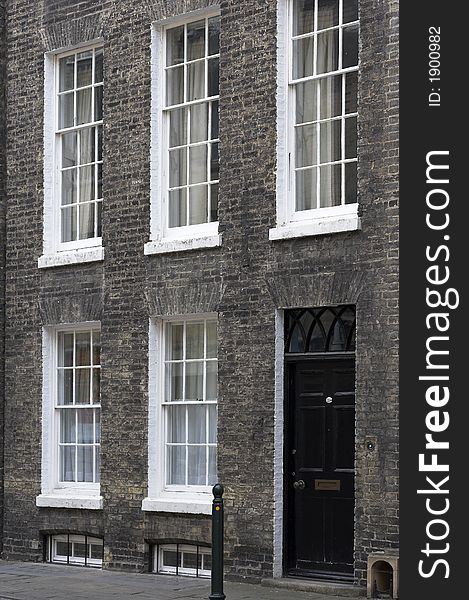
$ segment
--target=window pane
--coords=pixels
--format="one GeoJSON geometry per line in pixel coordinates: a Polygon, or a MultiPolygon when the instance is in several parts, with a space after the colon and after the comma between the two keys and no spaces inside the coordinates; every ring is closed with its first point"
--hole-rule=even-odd
{"type": "Polygon", "coordinates": [[[219,58],[208,59],[208,97],[218,96],[219,92],[219,58]]]}
{"type": "Polygon", "coordinates": [[[350,117],[345,120],[345,158],[357,158],[357,117],[350,117]]]}
{"type": "Polygon", "coordinates": [[[338,25],[339,17],[339,5],[338,0],[318,0],[318,30],[338,25]]]}
{"type": "Polygon", "coordinates": [[[317,169],[308,169],[310,170],[298,171],[296,173],[296,210],[299,211],[316,208],[316,185],[317,169]]]}
{"type": "Polygon", "coordinates": [[[100,482],[100,449],[99,447],[95,447],[95,480],[96,482],[100,482]]]}
{"type": "Polygon", "coordinates": [[[60,443],[74,443],[76,440],[76,425],[75,421],[76,417],[76,411],[73,409],[69,410],[60,410],[60,443]]]}
{"type": "Polygon", "coordinates": [[[103,170],[102,164],[98,164],[97,167],[97,198],[102,198],[103,194],[103,188],[102,190],[103,182],[103,178],[102,174],[103,170]]]}
{"type": "Polygon", "coordinates": [[[207,419],[205,406],[187,406],[188,415],[188,443],[205,444],[206,442],[207,419]]]}
{"type": "Polygon", "coordinates": [[[358,79],[358,74],[359,73],[355,72],[345,74],[346,80],[345,103],[345,114],[357,112],[358,79]]]}
{"type": "Polygon", "coordinates": [[[170,187],[178,187],[187,184],[187,151],[185,147],[181,149],[171,150],[169,153],[169,183],[170,187]]]}
{"type": "MultiPolygon", "coordinates": [[[[208,478],[208,485],[213,485],[217,483],[217,474],[216,451],[216,447],[210,447],[209,450],[208,478]]],[[[210,562],[210,556],[209,559],[210,562]]],[[[204,559],[205,561],[205,556],[204,559]]]]}
{"type": "Polygon", "coordinates": [[[61,201],[62,205],[66,205],[74,203],[77,201],[76,193],[77,191],[77,184],[76,179],[77,169],[68,169],[62,172],[62,190],[61,201]]]}
{"type": "Polygon", "coordinates": [[[205,57],[205,20],[187,24],[187,61],[205,57]]]}
{"type": "Polygon", "coordinates": [[[219,144],[217,143],[211,144],[210,168],[210,181],[219,180],[219,150],[218,152],[219,144]]]}
{"type": "Polygon", "coordinates": [[[215,101],[211,103],[211,139],[219,139],[219,102],[215,101]]]}
{"type": "Polygon", "coordinates": [[[323,207],[337,206],[341,204],[341,165],[333,165],[329,166],[320,167],[320,206],[323,207]]]}
{"type": "Polygon", "coordinates": [[[168,417],[167,418],[167,438],[169,443],[186,443],[186,406],[175,406],[166,408],[168,417]]]}
{"type": "Polygon", "coordinates": [[[296,167],[302,167],[317,164],[317,124],[307,125],[295,128],[296,138],[296,167]]]}
{"type": "Polygon", "coordinates": [[[87,239],[91,238],[95,236],[95,207],[94,203],[84,204],[79,206],[79,239],[87,239]]]}
{"type": "Polygon", "coordinates": [[[208,103],[201,103],[203,104],[198,104],[191,107],[191,116],[190,139],[191,143],[206,141],[208,138],[208,103]]]}
{"type": "Polygon", "coordinates": [[[94,438],[95,443],[100,443],[101,435],[101,423],[100,410],[98,409],[93,411],[95,416],[95,440],[94,438]]]}
{"type": "Polygon", "coordinates": [[[80,170],[80,202],[85,202],[88,200],[94,200],[95,193],[94,184],[94,166],[89,166],[87,167],[82,167],[80,170]]]}
{"type": "Polygon", "coordinates": [[[184,103],[184,67],[176,67],[178,68],[173,68],[167,71],[167,105],[169,106],[184,103]]]}
{"type": "Polygon", "coordinates": [[[343,5],[343,22],[345,23],[353,21],[358,20],[358,0],[344,0],[343,5]]]}
{"type": "Polygon", "coordinates": [[[185,485],[185,463],[186,447],[174,446],[172,447],[167,447],[167,483],[174,485],[185,485]]]}
{"type": "Polygon", "coordinates": [[[214,362],[207,362],[206,371],[206,400],[217,400],[217,382],[218,366],[217,362],[213,361],[214,362]]]}
{"type": "Polygon", "coordinates": [[[75,404],[90,404],[90,369],[84,368],[80,368],[75,370],[75,404]]]}
{"type": "Polygon", "coordinates": [[[188,485],[206,485],[206,447],[188,446],[188,485]]]}
{"type": "Polygon", "coordinates": [[[64,242],[72,241],[76,240],[77,235],[76,206],[72,206],[74,207],[63,208],[61,212],[62,214],[61,237],[61,241],[64,242]]]}
{"type": "Polygon", "coordinates": [[[167,58],[166,65],[169,66],[173,65],[180,64],[184,61],[184,26],[180,26],[167,31],[167,58]]]}
{"type": "Polygon", "coordinates": [[[73,92],[59,96],[59,129],[71,127],[74,125],[74,96],[73,92]]]}
{"type": "Polygon", "coordinates": [[[92,84],[92,51],[87,51],[77,54],[76,58],[77,62],[77,87],[87,86],[92,84]]]}
{"type": "Polygon", "coordinates": [[[331,121],[320,123],[320,162],[325,163],[340,160],[341,156],[341,120],[334,120],[336,121],[331,121]]]}
{"type": "Polygon", "coordinates": [[[76,410],[78,420],[77,423],[77,442],[80,444],[92,444],[94,441],[94,437],[93,410],[84,409],[82,410],[76,410]]]}
{"type": "Polygon", "coordinates": [[[208,22],[209,42],[208,47],[208,51],[209,55],[218,54],[219,52],[219,46],[220,24],[220,17],[218,16],[209,19],[208,22]]]}
{"type": "Polygon", "coordinates": [[[338,69],[338,30],[332,30],[317,34],[317,41],[318,50],[317,67],[317,74],[334,71],[338,69]]]}
{"type": "Polygon", "coordinates": [[[345,163],[345,203],[348,204],[355,203],[358,201],[357,194],[357,165],[356,161],[351,163],[345,163]]]}
{"type": "Polygon", "coordinates": [[[208,322],[206,325],[207,345],[206,350],[206,354],[207,358],[217,358],[217,322],[208,322]]]}
{"type": "Polygon", "coordinates": [[[57,390],[58,394],[57,401],[59,405],[66,405],[73,404],[73,369],[59,369],[57,372],[57,390]]]}
{"type": "Polygon", "coordinates": [[[180,189],[169,192],[169,208],[168,223],[170,228],[184,226],[187,224],[187,189],[180,189]]]}
{"type": "Polygon", "coordinates": [[[102,202],[100,201],[96,203],[96,209],[97,217],[96,215],[97,223],[97,236],[101,238],[102,232],[102,202]]]}
{"type": "Polygon", "coordinates": [[[342,75],[334,77],[326,77],[320,81],[320,118],[323,119],[334,117],[342,114],[342,75]]]}
{"type": "Polygon", "coordinates": [[[64,168],[74,166],[77,164],[77,136],[76,132],[72,132],[61,135],[62,149],[62,167],[64,168]]]}
{"type": "Polygon", "coordinates": [[[93,403],[98,404],[100,403],[100,368],[96,368],[92,370],[93,383],[92,387],[93,397],[92,399],[93,403]]]}
{"type": "Polygon", "coordinates": [[[78,446],[77,467],[77,482],[93,482],[93,447],[82,447],[78,446]]]}
{"type": "Polygon", "coordinates": [[[64,446],[59,448],[60,472],[60,481],[75,481],[75,447],[64,446]]]}
{"type": "Polygon", "coordinates": [[[293,43],[293,78],[298,79],[313,75],[314,55],[314,38],[312,37],[295,40],[293,43]]]}
{"type": "Polygon", "coordinates": [[[190,196],[189,201],[189,225],[204,223],[208,221],[207,212],[207,198],[208,186],[205,185],[201,186],[197,186],[190,188],[189,192],[190,196]]]}
{"type": "Polygon", "coordinates": [[[185,568],[192,569],[196,569],[197,567],[197,555],[196,553],[184,551],[183,554],[183,565],[181,565],[185,568]]]}
{"type": "Polygon", "coordinates": [[[59,90],[60,92],[73,89],[74,87],[74,74],[75,56],[71,55],[64,58],[60,59],[59,64],[59,90]]]}
{"type": "Polygon", "coordinates": [[[91,110],[92,102],[92,88],[85,88],[76,92],[77,109],[77,125],[78,125],[90,122],[92,119],[92,114],[91,110]]]}
{"type": "Polygon", "coordinates": [[[74,337],[73,333],[59,333],[58,336],[59,349],[58,366],[73,366],[74,337]]]}
{"type": "Polygon", "coordinates": [[[102,48],[100,49],[96,49],[95,52],[95,83],[98,83],[103,81],[103,50],[102,48]]]}
{"type": "Polygon", "coordinates": [[[179,558],[176,551],[170,551],[166,550],[164,551],[163,552],[163,565],[169,567],[174,567],[179,566],[178,563],[178,557],[179,559],[179,565],[181,561],[181,556],[179,553],[179,558]]]}
{"type": "Polygon", "coordinates": [[[80,130],[80,164],[85,164],[90,163],[95,161],[95,127],[91,128],[87,128],[80,130]]]}
{"type": "Polygon", "coordinates": [[[57,543],[56,541],[56,555],[63,556],[67,556],[69,552],[67,542],[62,542],[58,541],[57,543]]]}
{"type": "Polygon", "coordinates": [[[358,65],[358,24],[349,27],[343,28],[343,61],[342,65],[344,69],[345,68],[358,65]]]}
{"type": "Polygon", "coordinates": [[[99,86],[94,89],[95,96],[95,112],[94,121],[98,121],[102,120],[103,116],[102,103],[103,105],[103,86],[99,86]]]}
{"type": "Polygon", "coordinates": [[[183,358],[183,345],[184,327],[182,323],[178,324],[168,323],[167,326],[167,338],[168,342],[167,347],[167,359],[177,360],[183,358]]]}
{"type": "Polygon", "coordinates": [[[174,364],[167,364],[165,370],[165,401],[183,400],[183,365],[178,363],[174,364]]]}
{"type": "Polygon", "coordinates": [[[185,397],[186,400],[203,400],[203,362],[192,362],[190,363],[186,363],[186,371],[185,386],[186,384],[185,397]]]}
{"type": "Polygon", "coordinates": [[[97,160],[100,161],[102,160],[103,137],[103,129],[102,125],[97,127],[98,131],[98,147],[97,160]]]}
{"type": "Polygon", "coordinates": [[[204,323],[187,323],[186,328],[186,359],[204,358],[204,323]]]}
{"type": "Polygon", "coordinates": [[[206,408],[208,408],[209,420],[208,439],[208,443],[216,443],[217,439],[217,406],[211,405],[206,408]]]}
{"type": "Polygon", "coordinates": [[[317,91],[318,81],[309,81],[295,86],[296,94],[296,123],[298,124],[310,122],[317,120],[317,91]]]}
{"type": "Polygon", "coordinates": [[[90,557],[95,560],[100,560],[102,559],[103,549],[103,545],[91,544],[90,549],[90,557]]]}
{"type": "Polygon", "coordinates": [[[299,35],[311,32],[314,30],[314,0],[299,0],[294,3],[295,10],[294,13],[294,26],[293,31],[294,35],[299,35]]]}
{"type": "Polygon", "coordinates": [[[189,148],[189,184],[199,183],[207,181],[207,145],[202,145],[189,148]]]}
{"type": "Polygon", "coordinates": [[[218,220],[218,198],[219,188],[218,184],[212,184],[210,187],[210,222],[214,222],[218,220]]]}
{"type": "Polygon", "coordinates": [[[188,65],[187,68],[188,83],[187,96],[187,101],[191,101],[201,99],[205,97],[205,61],[203,60],[188,65]]]}
{"type": "Polygon", "coordinates": [[[98,330],[93,330],[92,334],[93,344],[93,364],[96,365],[100,365],[100,356],[101,346],[100,331],[98,330]]]}
{"type": "Polygon", "coordinates": [[[170,128],[169,135],[170,139],[169,146],[173,147],[185,145],[187,142],[187,108],[182,108],[170,111],[169,130],[170,128]]]}
{"type": "Polygon", "coordinates": [[[78,366],[87,366],[91,364],[91,356],[90,352],[91,342],[91,336],[90,332],[84,332],[82,333],[76,333],[75,335],[76,351],[75,349],[76,355],[75,364],[78,366]]]}

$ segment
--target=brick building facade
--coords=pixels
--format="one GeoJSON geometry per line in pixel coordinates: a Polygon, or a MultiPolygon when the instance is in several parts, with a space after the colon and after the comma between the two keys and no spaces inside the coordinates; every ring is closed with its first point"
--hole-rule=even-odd
{"type": "MultiPolygon", "coordinates": [[[[0,0],[0,71],[8,73],[0,97],[0,425],[5,422],[3,443],[0,449],[0,516],[4,559],[33,561],[44,560],[47,535],[82,534],[104,539],[104,568],[147,571],[154,543],[208,544],[210,540],[210,510],[174,503],[171,510],[148,492],[152,445],[160,443],[153,427],[152,383],[160,371],[152,372],[155,327],[169,319],[202,316],[217,320],[218,398],[217,477],[226,487],[226,572],[229,577],[269,578],[286,574],[297,549],[287,534],[298,516],[287,512],[290,482],[288,432],[292,389],[283,378],[287,371],[283,348],[284,324],[298,308],[349,307],[356,312],[356,349],[347,355],[355,364],[354,477],[354,514],[346,525],[352,533],[353,563],[346,575],[359,585],[365,584],[367,555],[376,550],[398,549],[398,89],[397,0],[359,0],[360,40],[358,79],[358,214],[348,228],[337,225],[313,232],[268,234],[282,229],[278,216],[282,147],[279,124],[289,117],[279,85],[279,61],[286,1],[126,0],[16,0],[7,4],[0,0]],[[217,243],[160,246],[152,237],[158,194],[154,185],[160,152],[155,102],[159,86],[155,32],[184,17],[187,24],[220,13],[219,129],[220,157],[217,243]],[[46,213],[51,194],[46,167],[48,83],[44,58],[102,45],[104,62],[102,213],[102,255],[72,250],[78,258],[62,260],[59,252],[46,251],[46,213]],[[45,490],[44,404],[47,331],[89,323],[101,325],[101,459],[98,503],[51,500],[45,490]],[[5,305],[5,352],[3,361],[3,301],[5,305]]],[[[340,27],[347,33],[345,11],[340,17],[340,27]]],[[[93,72],[97,78],[98,54],[95,50],[93,72]]],[[[304,570],[325,575],[318,567],[304,570]]]]}

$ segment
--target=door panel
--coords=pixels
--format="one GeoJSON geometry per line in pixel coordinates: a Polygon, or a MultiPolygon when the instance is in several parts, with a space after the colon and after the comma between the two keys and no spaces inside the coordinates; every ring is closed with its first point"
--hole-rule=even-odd
{"type": "Polygon", "coordinates": [[[354,511],[355,393],[355,367],[353,358],[337,358],[331,359],[313,359],[287,363],[288,407],[286,484],[287,488],[287,565],[289,573],[298,575],[323,574],[345,576],[353,571],[354,511]]]}

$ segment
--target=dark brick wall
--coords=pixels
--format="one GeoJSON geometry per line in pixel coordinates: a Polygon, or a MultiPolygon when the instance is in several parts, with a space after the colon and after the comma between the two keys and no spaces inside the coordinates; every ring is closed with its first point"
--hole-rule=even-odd
{"type": "Polygon", "coordinates": [[[273,485],[275,309],[345,303],[357,304],[357,439],[356,578],[363,584],[367,552],[398,546],[397,515],[397,143],[397,0],[361,0],[362,37],[360,83],[359,190],[363,231],[270,243],[267,230],[275,225],[276,155],[276,0],[222,0],[221,73],[221,178],[219,215],[224,244],[219,248],[145,257],[142,246],[149,238],[150,66],[150,22],[209,4],[206,0],[76,1],[37,2],[33,12],[29,0],[17,0],[9,19],[9,182],[7,332],[7,405],[4,557],[40,560],[40,532],[70,527],[81,531],[104,532],[107,567],[144,571],[146,555],[145,541],[170,539],[210,541],[210,523],[206,517],[141,513],[141,503],[147,487],[148,316],[216,311],[219,316],[219,477],[226,485],[227,572],[232,577],[272,576],[274,489],[273,485]],[[103,236],[105,263],[37,271],[37,258],[42,252],[42,169],[43,51],[103,36],[105,49],[105,144],[103,236]],[[99,316],[102,323],[102,402],[103,408],[102,463],[103,512],[36,509],[35,496],[40,491],[41,417],[41,326],[80,319],[85,315],[99,316]],[[376,441],[376,452],[367,454],[364,443],[369,439],[376,441]]]}
{"type": "Polygon", "coordinates": [[[6,0],[0,0],[0,552],[2,551],[3,537],[3,482],[4,470],[3,457],[4,397],[4,338],[5,316],[4,310],[5,306],[5,238],[6,184],[6,0]]]}

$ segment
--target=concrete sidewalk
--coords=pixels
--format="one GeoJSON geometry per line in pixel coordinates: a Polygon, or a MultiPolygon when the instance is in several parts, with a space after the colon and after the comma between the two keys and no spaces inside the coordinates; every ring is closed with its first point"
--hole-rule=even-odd
{"type": "MultiPolygon", "coordinates": [[[[210,592],[210,581],[205,579],[145,574],[130,574],[40,563],[19,563],[0,561],[0,600],[179,600],[207,600],[210,592]]],[[[226,600],[340,600],[338,596],[325,595],[312,592],[294,591],[290,589],[280,589],[249,584],[228,582],[225,586],[226,600]]]]}

